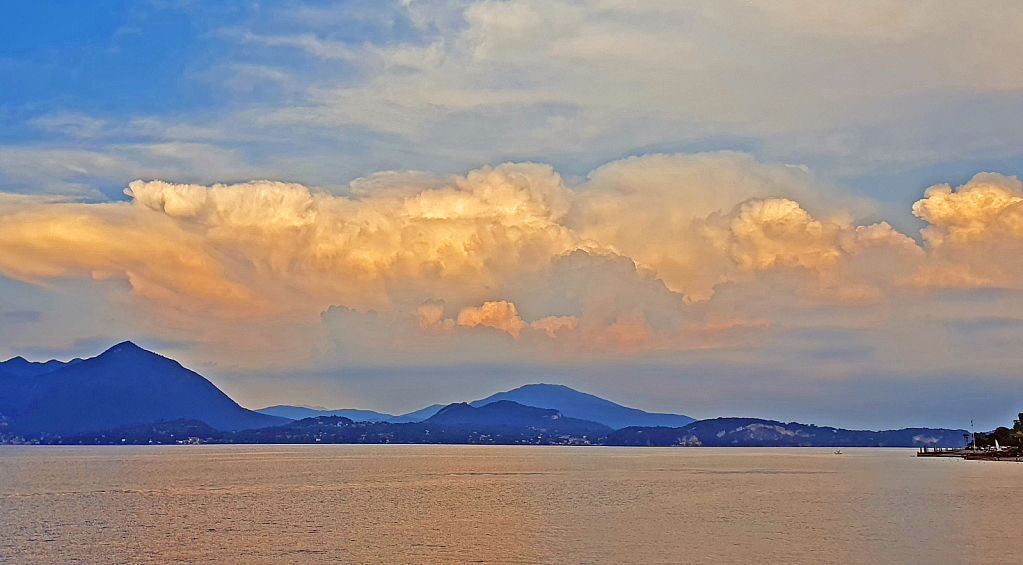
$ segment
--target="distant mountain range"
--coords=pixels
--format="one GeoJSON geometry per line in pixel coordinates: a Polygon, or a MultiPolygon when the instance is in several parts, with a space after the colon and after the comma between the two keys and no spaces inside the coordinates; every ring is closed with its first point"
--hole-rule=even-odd
{"type": "Polygon", "coordinates": [[[604,445],[631,446],[692,446],[715,447],[933,447],[963,447],[967,444],[963,436],[965,430],[919,428],[879,431],[847,430],[836,428],[749,418],[719,418],[699,421],[680,428],[656,427],[628,427],[611,432],[604,441],[604,445]]]}
{"type": "Polygon", "coordinates": [[[353,409],[336,409],[316,408],[305,406],[277,405],[254,410],[259,413],[298,420],[313,417],[324,417],[337,416],[349,418],[355,421],[402,423],[420,422],[435,414],[446,405],[436,404],[419,410],[398,416],[369,410],[353,409]]]}
{"type": "Polygon", "coordinates": [[[30,363],[18,357],[0,364],[0,412],[6,421],[7,432],[20,435],[65,434],[107,429],[130,424],[185,418],[200,420],[218,429],[233,430],[278,425],[288,420],[251,411],[241,407],[202,376],[183,367],[177,362],[141,348],[130,342],[123,342],[92,358],[67,362],[30,363]]]}
{"type": "MultiPolygon", "coordinates": [[[[694,422],[693,418],[684,415],[653,413],[623,406],[597,396],[577,391],[564,385],[548,384],[528,384],[509,391],[495,394],[469,403],[472,407],[481,407],[500,401],[512,401],[523,405],[560,411],[566,417],[592,421],[614,429],[630,426],[660,426],[679,427],[694,422]]],[[[446,406],[437,404],[398,417],[371,411],[362,411],[349,409],[323,410],[292,406],[274,406],[256,410],[260,413],[297,419],[320,416],[343,416],[358,421],[385,421],[393,423],[401,423],[426,421],[446,406]]]]}
{"type": "Polygon", "coordinates": [[[431,419],[415,423],[358,422],[339,416],[318,416],[271,427],[237,431],[217,430],[198,420],[182,420],[122,426],[114,429],[67,436],[42,438],[45,444],[134,444],[215,443],[272,444],[290,443],[401,444],[599,445],[612,446],[667,447],[678,446],[733,447],[963,447],[963,430],[925,429],[920,428],[874,432],[820,427],[758,419],[726,418],[701,421],[682,428],[632,427],[614,431],[595,423],[568,418],[555,411],[524,406],[510,401],[502,401],[476,409],[466,404],[451,404],[431,419]]]}
{"type": "Polygon", "coordinates": [[[312,417],[331,416],[345,417],[355,421],[364,421],[373,422],[388,421],[395,416],[368,410],[350,409],[343,409],[331,410],[289,405],[276,405],[260,409],[254,411],[262,414],[286,418],[293,420],[299,420],[312,417]]]}
{"type": "Polygon", "coordinates": [[[566,417],[556,410],[525,406],[511,401],[500,401],[478,408],[462,403],[446,406],[426,421],[406,423],[355,421],[343,416],[315,416],[277,426],[236,432],[217,430],[198,420],[180,419],[174,421],[127,425],[104,431],[75,434],[67,437],[46,439],[46,443],[65,444],[157,444],[190,443],[198,440],[214,443],[379,443],[516,444],[546,445],[555,444],[593,444],[613,430],[598,423],[566,417]]]}
{"type": "Polygon", "coordinates": [[[722,418],[698,421],[683,415],[647,413],[560,385],[540,384],[527,385],[473,402],[431,406],[399,417],[362,409],[322,410],[308,407],[272,406],[254,412],[241,407],[206,379],[174,361],[125,341],[92,358],[38,363],[19,357],[0,363],[0,441],[21,441],[23,437],[46,443],[179,443],[199,441],[238,443],[463,443],[653,446],[863,446],[894,447],[927,446],[962,447],[964,430],[914,428],[883,431],[860,431],[747,418],[722,418]]]}

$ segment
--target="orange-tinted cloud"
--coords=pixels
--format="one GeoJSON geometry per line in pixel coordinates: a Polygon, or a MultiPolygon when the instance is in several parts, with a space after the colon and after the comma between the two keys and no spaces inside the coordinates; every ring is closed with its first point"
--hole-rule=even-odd
{"type": "Polygon", "coordinates": [[[354,313],[338,325],[374,311],[374,319],[358,323],[379,335],[409,327],[422,335],[500,330],[525,347],[548,342],[563,350],[683,349],[707,345],[698,336],[755,330],[770,327],[770,320],[748,304],[715,297],[721,285],[793,288],[792,308],[807,300],[847,304],[881,303],[897,288],[941,286],[1021,286],[1018,254],[1023,247],[1023,188],[1016,178],[985,174],[954,190],[944,184],[929,189],[912,211],[929,224],[922,232],[925,248],[884,222],[860,226],[853,220],[867,208],[859,201],[824,202],[831,189],[803,168],[758,163],[745,154],[723,153],[633,158],[600,167],[582,185],[572,188],[549,166],[529,163],[485,167],[461,176],[443,178],[421,173],[381,173],[353,182],[351,196],[332,195],[295,184],[267,181],[208,186],[136,181],[127,188],[131,203],[83,204],[0,197],[0,274],[38,284],[61,278],[125,279],[138,305],[187,325],[187,313],[202,313],[205,334],[238,341],[263,339],[251,327],[305,323],[304,332],[315,335],[320,313],[333,305],[354,313]]]}
{"type": "Polygon", "coordinates": [[[930,260],[910,282],[930,286],[1023,288],[1023,263],[1019,259],[1023,251],[1023,184],[1019,179],[991,173],[980,173],[967,183],[955,189],[946,184],[932,186],[925,191],[924,198],[913,204],[913,213],[929,224],[920,232],[930,253],[930,260]]]}

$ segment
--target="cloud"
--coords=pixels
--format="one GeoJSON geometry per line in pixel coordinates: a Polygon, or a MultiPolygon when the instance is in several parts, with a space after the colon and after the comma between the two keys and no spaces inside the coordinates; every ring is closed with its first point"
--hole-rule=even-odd
{"type": "Polygon", "coordinates": [[[530,329],[545,333],[549,338],[555,338],[563,327],[572,330],[577,327],[579,320],[573,316],[548,316],[528,323],[520,317],[515,305],[506,301],[486,302],[478,307],[464,307],[455,319],[441,317],[444,312],[435,305],[423,305],[416,312],[422,328],[437,328],[451,331],[457,326],[472,328],[481,326],[496,329],[507,333],[517,340],[524,329],[530,329]]]}
{"type": "Polygon", "coordinates": [[[921,232],[925,240],[934,249],[947,245],[965,245],[1006,238],[1023,241],[1023,184],[1018,178],[992,173],[980,173],[970,181],[954,190],[947,184],[935,185],[925,191],[924,198],[913,205],[913,213],[930,225],[921,232]]]}
{"type": "Polygon", "coordinates": [[[156,305],[195,311],[213,305],[227,313],[256,301],[251,291],[231,280],[226,267],[210,254],[201,238],[185,232],[167,219],[138,213],[130,204],[54,204],[32,207],[4,215],[0,230],[0,246],[4,251],[0,264],[0,273],[12,278],[33,282],[66,277],[86,277],[98,280],[120,278],[128,281],[134,294],[156,305]]]}
{"type": "Polygon", "coordinates": [[[76,138],[91,138],[99,136],[106,125],[104,121],[84,115],[63,113],[40,116],[30,121],[34,126],[43,131],[53,133],[59,133],[76,138]]]}
{"type": "Polygon", "coordinates": [[[559,331],[564,329],[573,330],[577,328],[579,322],[578,318],[571,316],[548,316],[534,321],[529,324],[530,328],[538,331],[542,331],[552,338],[557,337],[559,331]]]}
{"type": "Polygon", "coordinates": [[[415,318],[418,323],[419,330],[439,330],[448,331],[453,330],[457,322],[452,318],[444,318],[444,306],[443,302],[437,302],[431,301],[418,307],[415,312],[415,318]]]}
{"type": "Polygon", "coordinates": [[[92,148],[82,148],[78,145],[71,149],[55,144],[35,146],[0,146],[0,181],[7,187],[13,186],[30,193],[49,194],[82,200],[102,201],[110,199],[99,190],[109,185],[122,186],[134,178],[178,177],[201,181],[259,174],[261,168],[245,164],[239,152],[212,144],[170,140],[165,142],[113,144],[92,148]]]}
{"type": "Polygon", "coordinates": [[[814,220],[796,201],[773,198],[764,200],[752,200],[742,205],[728,226],[728,240],[725,244],[728,254],[741,268],[753,270],[766,270],[774,267],[795,265],[807,268],[825,268],[838,261],[839,251],[834,244],[839,226],[814,220]]]}
{"type": "Polygon", "coordinates": [[[7,276],[24,280],[83,275],[99,278],[120,277],[129,281],[134,293],[157,303],[219,312],[232,316],[248,310],[250,316],[269,316],[288,310],[315,312],[338,302],[358,309],[399,308],[451,294],[470,302],[508,275],[544,266],[550,258],[578,245],[576,236],[558,222],[567,212],[571,196],[558,175],[548,166],[523,164],[481,168],[444,186],[397,191],[385,190],[352,198],[316,193],[301,185],[267,181],[208,186],[136,181],[127,190],[131,203],[16,206],[6,210],[0,240],[5,250],[0,269],[7,276]]]}
{"type": "Polygon", "coordinates": [[[444,175],[506,160],[540,159],[575,175],[604,160],[651,150],[674,151],[732,147],[755,151],[759,158],[811,164],[823,174],[863,177],[966,159],[1017,158],[1023,130],[1019,108],[1021,36],[1018,2],[989,0],[982,11],[965,4],[867,2],[836,5],[795,0],[771,2],[642,2],[550,0],[481,1],[441,0],[313,7],[304,2],[197,17],[193,22],[203,38],[192,47],[217,44],[202,61],[189,61],[181,105],[173,111],[123,114],[105,107],[75,111],[47,106],[26,120],[24,131],[44,132],[45,145],[30,136],[17,147],[0,148],[0,168],[17,189],[76,195],[143,177],[204,184],[226,180],[265,178],[297,180],[309,186],[338,187],[382,169],[426,168],[444,175]]]}
{"type": "Polygon", "coordinates": [[[509,333],[513,338],[518,339],[521,331],[527,325],[518,314],[514,305],[505,301],[488,302],[479,307],[471,307],[463,309],[459,314],[456,321],[459,326],[473,327],[482,326],[493,328],[509,333]]]}
{"type": "Polygon", "coordinates": [[[1023,269],[1018,258],[1023,251],[1023,185],[1018,178],[992,173],[979,173],[967,183],[955,189],[946,184],[935,185],[925,190],[924,198],[913,204],[913,213],[929,224],[920,232],[931,253],[932,260],[911,283],[918,284],[960,287],[1020,288],[1023,269]]]}
{"type": "Polygon", "coordinates": [[[747,154],[732,152],[637,156],[607,164],[593,171],[579,191],[579,202],[566,222],[587,238],[607,244],[655,273],[671,290],[685,295],[687,300],[704,300],[713,295],[715,286],[761,264],[767,267],[800,266],[813,269],[822,268],[830,261],[837,268],[853,246],[857,235],[851,229],[854,220],[872,213],[873,203],[845,196],[804,167],[760,163],[747,154]],[[822,219],[814,219],[804,206],[815,208],[822,219]]]}
{"type": "Polygon", "coordinates": [[[857,222],[873,207],[861,200],[829,197],[833,189],[804,168],[760,163],[746,155],[726,152],[690,155],[654,155],[608,163],[572,187],[548,164],[508,163],[447,177],[418,171],[383,172],[352,182],[348,196],[314,190],[299,184],[265,180],[209,186],[134,180],[125,191],[131,202],[87,204],[13,197],[0,199],[0,274],[39,285],[62,280],[124,281],[133,307],[145,309],[155,328],[163,325],[184,333],[201,323],[201,339],[271,355],[263,327],[287,327],[290,338],[277,344],[296,356],[337,355],[367,359],[359,350],[415,350],[421,343],[451,353],[463,342],[481,339],[481,350],[533,350],[552,355],[690,350],[741,345],[799,309],[887,304],[910,291],[950,286],[1019,287],[1023,189],[1017,179],[983,173],[955,191],[944,185],[930,188],[913,209],[926,223],[923,247],[888,224],[857,222]],[[760,307],[752,296],[773,295],[760,307]]]}
{"type": "MultiPolygon", "coordinates": [[[[289,33],[252,31],[235,34],[242,47],[254,48],[273,67],[272,53],[288,55],[277,66],[288,73],[289,103],[271,110],[259,107],[258,123],[299,132],[362,128],[400,140],[404,148],[444,156],[459,166],[515,156],[622,155],[643,147],[692,143],[723,137],[752,141],[762,156],[825,164],[831,172],[862,175],[889,167],[904,168],[927,165],[978,151],[988,154],[1019,146],[1018,120],[1012,101],[994,103],[1020,87],[1020,74],[1008,70],[1020,67],[1020,34],[1011,32],[1021,10],[1016,2],[991,0],[984,10],[934,1],[901,5],[874,1],[843,5],[795,0],[772,2],[644,2],[642,7],[619,1],[519,0],[503,1],[405,3],[380,9],[386,24],[361,43],[314,25],[289,33]],[[338,79],[292,71],[292,50],[321,65],[339,65],[338,79]],[[395,21],[407,23],[418,33],[394,37],[395,21]],[[961,132],[950,145],[941,131],[961,132]],[[964,104],[987,112],[961,112],[964,104]]],[[[343,7],[324,12],[322,21],[367,22],[343,7]]],[[[307,22],[308,7],[295,6],[292,15],[307,22]]]]}

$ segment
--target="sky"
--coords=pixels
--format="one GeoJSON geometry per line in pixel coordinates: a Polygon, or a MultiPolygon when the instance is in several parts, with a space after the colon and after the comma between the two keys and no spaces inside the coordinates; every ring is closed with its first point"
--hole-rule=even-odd
{"type": "Polygon", "coordinates": [[[432,0],[249,3],[181,0],[67,2],[41,0],[6,5],[0,23],[0,358],[61,359],[93,355],[126,338],[183,362],[249,408],[285,403],[407,412],[434,403],[474,400],[530,382],[558,382],[634,407],[699,417],[750,416],[854,427],[1003,425],[1023,408],[1023,183],[1023,4],[1013,0],[814,1],[432,0]]]}

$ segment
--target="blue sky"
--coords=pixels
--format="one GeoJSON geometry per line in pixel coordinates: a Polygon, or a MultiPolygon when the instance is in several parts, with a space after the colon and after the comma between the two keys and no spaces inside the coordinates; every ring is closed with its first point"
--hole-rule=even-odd
{"type": "Polygon", "coordinates": [[[208,107],[217,101],[195,75],[210,58],[226,54],[223,43],[208,35],[212,31],[187,11],[147,7],[135,2],[36,2],[14,4],[5,10],[0,43],[4,56],[4,82],[11,86],[4,89],[3,99],[6,137],[12,142],[28,143],[59,140],[55,132],[33,127],[30,121],[55,113],[77,113],[103,119],[121,119],[140,114],[185,112],[208,107]]]}
{"type": "Polygon", "coordinates": [[[1017,213],[1023,153],[1023,7],[1011,0],[970,3],[865,1],[861,3],[529,0],[352,2],[19,2],[5,7],[0,23],[0,239],[7,255],[0,263],[0,355],[76,356],[131,337],[201,368],[247,405],[293,402],[401,411],[471,390],[481,397],[544,375],[643,407],[709,415],[756,411],[739,391],[763,390],[763,415],[862,426],[906,421],[894,414],[916,414],[910,389],[950,412],[948,425],[961,425],[967,410],[939,403],[937,393],[978,382],[976,398],[1015,413],[1002,392],[1015,389],[1020,366],[1009,350],[1023,334],[1017,251],[1023,250],[1017,213]],[[904,405],[875,395],[884,374],[906,398],[904,405]],[[618,369],[588,378],[595,355],[618,369]],[[842,399],[856,391],[880,408],[846,405],[842,399]]]}

